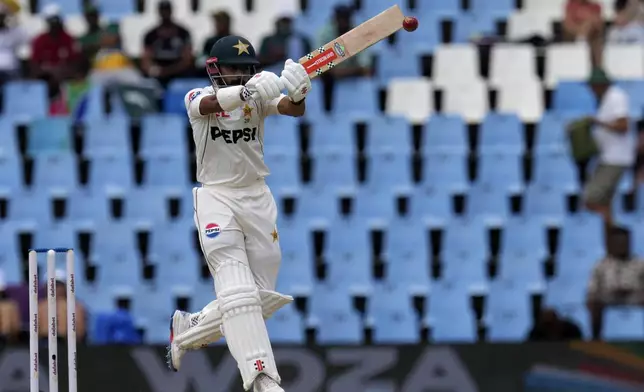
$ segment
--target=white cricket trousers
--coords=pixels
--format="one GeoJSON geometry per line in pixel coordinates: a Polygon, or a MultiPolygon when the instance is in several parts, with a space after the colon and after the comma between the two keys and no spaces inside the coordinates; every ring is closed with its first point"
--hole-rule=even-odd
{"type": "Polygon", "coordinates": [[[277,218],[277,207],[269,187],[262,181],[255,185],[242,188],[235,188],[205,185],[193,189],[194,215],[202,249],[213,278],[218,265],[225,261],[235,260],[249,266],[259,289],[274,290],[281,261],[281,253],[279,245],[276,222],[277,218]]]}

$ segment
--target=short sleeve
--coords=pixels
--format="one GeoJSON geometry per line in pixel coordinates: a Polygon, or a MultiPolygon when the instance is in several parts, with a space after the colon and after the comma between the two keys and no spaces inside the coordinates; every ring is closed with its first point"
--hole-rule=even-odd
{"type": "Polygon", "coordinates": [[[629,116],[629,98],[625,91],[619,88],[613,88],[609,97],[610,114],[613,119],[617,119],[629,116]]]}
{"type": "Polygon", "coordinates": [[[280,114],[279,113],[278,108],[279,101],[280,102],[283,98],[287,96],[283,94],[278,97],[272,100],[262,103],[263,111],[263,117],[267,117],[280,114]]]}
{"type": "Polygon", "coordinates": [[[203,117],[199,110],[200,102],[204,97],[210,95],[210,94],[206,89],[199,88],[191,90],[187,93],[184,99],[184,102],[189,118],[203,117]]]}

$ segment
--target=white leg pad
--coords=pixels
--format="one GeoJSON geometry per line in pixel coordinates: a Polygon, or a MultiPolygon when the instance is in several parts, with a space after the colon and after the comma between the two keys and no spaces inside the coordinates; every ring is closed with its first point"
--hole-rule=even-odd
{"type": "MultiPolygon", "coordinates": [[[[222,317],[218,300],[214,300],[209,303],[199,314],[195,315],[198,319],[197,324],[175,337],[175,341],[182,350],[194,350],[216,342],[224,336],[221,331],[222,321],[222,317]]],[[[294,297],[269,290],[259,289],[261,301],[262,311],[264,319],[268,319],[279,309],[293,301],[294,297]]]]}
{"type": "Polygon", "coordinates": [[[248,390],[252,387],[254,379],[263,372],[277,382],[281,381],[276,365],[263,316],[260,295],[250,268],[240,262],[231,260],[218,265],[215,272],[215,285],[223,322],[223,331],[226,336],[226,342],[232,355],[236,360],[242,377],[244,390],[248,390]]]}

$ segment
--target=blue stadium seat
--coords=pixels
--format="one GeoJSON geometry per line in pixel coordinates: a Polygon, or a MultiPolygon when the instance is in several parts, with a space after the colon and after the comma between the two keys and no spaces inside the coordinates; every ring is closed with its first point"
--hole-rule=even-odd
{"type": "MultiPolygon", "coordinates": [[[[269,116],[264,121],[264,127],[265,131],[264,136],[264,150],[266,153],[271,152],[282,152],[296,153],[300,151],[299,124],[296,118],[284,116],[269,116]]],[[[308,108],[308,98],[307,100],[307,110],[308,108]]]]}
{"type": "Polygon", "coordinates": [[[0,224],[0,270],[2,270],[7,284],[17,284],[22,282],[22,264],[17,233],[13,225],[7,224],[0,224]]]}
{"type": "Polygon", "coordinates": [[[77,188],[68,195],[67,204],[68,212],[67,217],[78,226],[85,227],[90,227],[94,223],[99,223],[108,221],[111,216],[110,207],[110,203],[108,195],[101,192],[93,192],[87,189],[77,188]]]}
{"type": "Polygon", "coordinates": [[[489,113],[484,119],[481,125],[480,132],[480,140],[479,153],[502,153],[508,155],[514,154],[518,155],[524,152],[524,132],[522,124],[520,120],[516,115],[510,114],[489,113]]]}
{"type": "Polygon", "coordinates": [[[335,114],[342,115],[357,116],[361,118],[367,119],[380,112],[378,106],[378,95],[376,83],[372,80],[367,78],[355,78],[351,79],[337,80],[333,92],[333,110],[335,114]]]}
{"type": "Polygon", "coordinates": [[[524,196],[523,216],[527,219],[532,218],[537,218],[542,222],[555,223],[560,221],[566,213],[566,200],[565,193],[556,188],[546,185],[534,184],[527,187],[524,196]]]}
{"type": "Polygon", "coordinates": [[[49,192],[37,191],[32,189],[21,192],[14,192],[9,201],[8,212],[11,222],[29,227],[33,227],[38,224],[47,224],[53,220],[52,209],[51,196],[49,192]]]}
{"type": "Polygon", "coordinates": [[[417,317],[412,307],[412,296],[405,284],[382,283],[375,286],[373,294],[369,297],[367,312],[374,331],[373,336],[374,343],[379,344],[398,344],[417,343],[419,340],[419,329],[417,317]]]}
{"type": "Polygon", "coordinates": [[[566,131],[566,127],[573,117],[567,115],[563,113],[553,112],[545,113],[537,126],[537,130],[535,138],[535,150],[542,152],[558,152],[567,151],[568,145],[568,140],[566,131]]]}
{"type": "Polygon", "coordinates": [[[134,183],[133,172],[134,168],[132,159],[128,152],[123,153],[98,153],[93,156],[90,161],[89,184],[90,188],[96,191],[123,192],[133,187],[134,183]]]}
{"type": "Polygon", "coordinates": [[[471,310],[470,299],[469,295],[461,286],[450,283],[451,282],[440,281],[435,283],[432,287],[428,303],[428,312],[425,320],[432,330],[432,338],[434,342],[472,342],[476,341],[476,323],[471,310]]]}
{"type": "Polygon", "coordinates": [[[307,49],[303,42],[301,38],[297,36],[291,36],[287,42],[287,57],[293,59],[298,59],[308,54],[307,49]]]}
{"type": "Polygon", "coordinates": [[[588,279],[584,277],[571,275],[565,276],[558,273],[555,277],[547,283],[545,298],[545,302],[546,306],[559,310],[577,306],[585,306],[588,279]]]}
{"type": "MultiPolygon", "coordinates": [[[[474,14],[479,15],[486,15],[490,17],[495,17],[501,19],[501,18],[505,19],[506,18],[515,11],[515,2],[512,0],[473,0],[471,4],[470,9],[474,14]]],[[[494,33],[493,29],[490,33],[494,33]]]]}
{"type": "Polygon", "coordinates": [[[320,344],[358,344],[362,342],[363,334],[363,328],[359,317],[353,308],[352,303],[352,298],[346,291],[342,290],[341,285],[335,286],[327,284],[319,284],[315,286],[313,295],[310,296],[310,316],[308,321],[309,325],[316,326],[317,330],[316,342],[320,344]]]}
{"type": "Polygon", "coordinates": [[[563,222],[560,235],[559,248],[557,254],[557,274],[578,274],[578,276],[583,276],[589,274],[596,262],[605,255],[603,229],[603,222],[599,216],[589,213],[582,213],[566,217],[563,222]]]}
{"type": "Polygon", "coordinates": [[[184,190],[190,183],[188,169],[188,164],[184,158],[176,155],[164,155],[147,156],[144,171],[144,178],[143,182],[145,186],[156,188],[161,188],[178,193],[184,190]]]}
{"type": "Polygon", "coordinates": [[[486,228],[479,219],[455,218],[446,224],[443,240],[441,260],[443,265],[443,271],[442,278],[444,279],[460,281],[464,284],[473,283],[477,284],[482,283],[485,279],[484,267],[488,256],[488,249],[486,228]],[[462,244],[468,244],[466,248],[462,244]]]}
{"type": "MultiPolygon", "coordinates": [[[[99,122],[103,121],[107,117],[106,110],[106,92],[104,86],[95,84],[91,86],[87,94],[87,102],[84,110],[84,114],[81,118],[86,125],[94,121],[99,122]]],[[[111,117],[125,117],[117,115],[113,110],[111,117]]]]}
{"type": "Polygon", "coordinates": [[[92,322],[89,339],[92,344],[102,345],[115,344],[121,344],[130,345],[141,344],[141,337],[136,328],[134,318],[130,312],[126,310],[116,310],[118,311],[107,313],[99,313],[94,316],[92,322]]]}
{"type": "Polygon", "coordinates": [[[411,287],[428,288],[430,284],[430,251],[429,230],[415,214],[410,218],[398,218],[391,221],[385,232],[384,247],[383,251],[386,262],[385,276],[388,282],[396,282],[411,287]]]}
{"type": "Polygon", "coordinates": [[[39,12],[43,11],[45,7],[51,4],[54,4],[60,7],[61,14],[66,16],[73,15],[81,14],[81,2],[78,0],[41,0],[37,3],[39,6],[39,12]]]}
{"type": "Polygon", "coordinates": [[[533,284],[541,284],[543,281],[543,262],[547,254],[546,228],[539,223],[531,219],[515,218],[511,218],[505,224],[502,233],[501,249],[500,254],[500,267],[499,276],[504,279],[528,285],[533,284]]]}
{"type": "Polygon", "coordinates": [[[428,188],[438,187],[453,192],[462,192],[468,188],[469,183],[467,169],[467,161],[464,154],[456,153],[432,153],[423,157],[422,176],[421,187],[428,188]]]}
{"type": "Polygon", "coordinates": [[[167,222],[169,219],[169,210],[168,195],[153,188],[132,188],[127,191],[124,206],[124,214],[127,220],[138,226],[145,227],[147,226],[154,227],[158,224],[167,222]]]}
{"type": "Polygon", "coordinates": [[[194,232],[195,228],[193,223],[188,221],[180,221],[171,223],[159,224],[154,225],[154,229],[151,233],[151,237],[149,259],[156,267],[156,273],[155,278],[158,283],[167,287],[175,285],[193,285],[198,279],[201,268],[202,259],[200,253],[196,247],[199,244],[195,241],[194,232]]]}
{"type": "Polygon", "coordinates": [[[177,286],[169,287],[147,283],[142,283],[134,287],[134,294],[132,298],[132,313],[136,315],[141,321],[141,323],[145,330],[144,341],[145,344],[157,344],[168,341],[169,336],[168,321],[176,307],[175,299],[179,296],[183,296],[190,297],[192,292],[189,287],[183,286],[177,286]]]}
{"type": "Polygon", "coordinates": [[[314,187],[307,186],[302,188],[300,195],[297,200],[296,212],[299,218],[309,220],[313,226],[325,226],[329,224],[329,220],[331,220],[338,216],[340,212],[340,205],[338,193],[327,187],[318,189],[314,187]]]}
{"type": "Polygon", "coordinates": [[[498,188],[506,192],[516,193],[523,189],[522,168],[522,156],[511,153],[499,152],[480,153],[479,160],[477,180],[477,184],[498,188]]]}
{"type": "Polygon", "coordinates": [[[466,124],[462,117],[454,115],[445,115],[437,114],[430,117],[425,130],[421,148],[423,154],[448,153],[456,155],[464,155],[468,152],[469,148],[466,124]]]}
{"type": "Polygon", "coordinates": [[[578,190],[579,186],[577,175],[577,170],[568,152],[542,152],[536,151],[533,167],[533,172],[532,181],[534,184],[547,185],[557,190],[570,192],[574,192],[578,190]]]}
{"type": "Polygon", "coordinates": [[[370,231],[363,221],[356,219],[336,219],[327,232],[328,244],[325,251],[325,260],[328,264],[328,271],[327,278],[331,282],[358,290],[364,290],[370,285],[372,268],[370,231]]]}
{"type": "Polygon", "coordinates": [[[304,118],[313,122],[317,122],[318,118],[328,115],[327,114],[324,109],[324,88],[320,80],[314,79],[312,81],[312,85],[311,89],[307,95],[306,102],[306,110],[304,116],[304,118]]]}
{"type": "Polygon", "coordinates": [[[6,117],[0,117],[0,157],[9,158],[13,158],[19,155],[18,145],[18,141],[16,135],[16,126],[15,121],[10,118],[6,117]]]}
{"type": "Polygon", "coordinates": [[[42,117],[46,116],[48,112],[48,95],[46,83],[42,81],[10,81],[3,86],[4,111],[5,115],[9,115],[21,119],[28,119],[42,117]]]}
{"type": "Polygon", "coordinates": [[[358,180],[357,171],[357,161],[354,151],[339,151],[331,151],[316,153],[313,158],[312,167],[312,177],[313,185],[316,189],[329,188],[348,193],[353,193],[358,180]]]}
{"type": "Polygon", "coordinates": [[[310,153],[314,156],[323,152],[334,152],[341,151],[350,153],[355,151],[357,147],[355,140],[355,135],[354,124],[345,117],[339,116],[323,116],[310,123],[310,153]]]}
{"type": "Polygon", "coordinates": [[[29,127],[27,152],[31,155],[36,155],[45,152],[71,152],[72,147],[71,124],[68,118],[56,117],[58,118],[43,118],[33,121],[29,127]]]}
{"type": "Polygon", "coordinates": [[[277,152],[267,149],[264,154],[264,161],[271,173],[266,179],[267,183],[274,192],[278,194],[282,193],[293,194],[299,189],[300,183],[300,164],[299,157],[292,152],[277,152]]]}
{"type": "Polygon", "coordinates": [[[431,1],[417,1],[415,12],[420,15],[431,17],[452,18],[460,15],[462,11],[459,2],[452,0],[435,0],[431,1]]]}
{"type": "Polygon", "coordinates": [[[313,235],[307,226],[306,221],[302,220],[284,220],[278,221],[278,228],[280,236],[280,244],[282,255],[282,262],[278,282],[279,291],[289,293],[309,293],[312,289],[314,278],[314,262],[313,235]]]}
{"type": "Polygon", "coordinates": [[[528,292],[525,291],[525,287],[519,283],[511,281],[499,280],[490,283],[490,290],[487,299],[486,309],[487,323],[489,327],[488,337],[490,341],[495,342],[506,341],[521,341],[525,339],[531,324],[531,299],[528,292]]]}
{"type": "Polygon", "coordinates": [[[493,185],[487,184],[478,184],[470,188],[467,199],[467,213],[470,217],[482,219],[491,224],[503,222],[510,214],[510,199],[508,193],[502,189],[493,185]]]}
{"type": "Polygon", "coordinates": [[[629,97],[630,111],[630,115],[634,118],[640,118],[644,117],[644,81],[640,80],[631,80],[629,81],[618,81],[616,84],[620,87],[625,90],[629,97]]]}
{"type": "Polygon", "coordinates": [[[402,118],[386,116],[380,116],[370,119],[367,124],[368,130],[365,149],[367,154],[390,152],[399,152],[404,154],[408,154],[413,150],[413,146],[411,134],[411,128],[409,122],[402,118]]]}
{"type": "Polygon", "coordinates": [[[141,126],[141,145],[140,154],[147,156],[154,154],[171,154],[185,157],[187,150],[187,141],[186,122],[184,116],[168,115],[148,115],[143,118],[141,126]]]}
{"type": "Polygon", "coordinates": [[[392,190],[397,193],[403,194],[407,194],[411,191],[412,179],[412,165],[410,153],[401,153],[386,152],[382,153],[374,153],[370,155],[367,167],[367,176],[365,186],[372,190],[392,190]]]}
{"type": "Polygon", "coordinates": [[[98,266],[97,280],[102,285],[123,285],[131,287],[136,287],[141,281],[141,266],[138,255],[135,238],[135,234],[129,223],[121,221],[121,222],[104,223],[96,226],[92,236],[92,248],[90,252],[90,260],[92,264],[98,266]]]}
{"type": "Polygon", "coordinates": [[[412,193],[410,215],[421,218],[439,225],[452,218],[453,214],[452,197],[450,191],[441,186],[437,186],[433,188],[428,188],[414,187],[412,193]]]}
{"type": "Polygon", "coordinates": [[[39,225],[37,231],[35,231],[32,246],[34,248],[44,248],[48,249],[56,247],[65,248],[77,248],[77,234],[73,225],[68,223],[61,223],[63,224],[39,225]]]}
{"type": "Polygon", "coordinates": [[[644,339],[644,310],[640,307],[634,307],[627,306],[623,307],[610,307],[605,310],[604,319],[604,325],[602,333],[604,340],[627,340],[631,341],[644,339]]]}
{"type": "Polygon", "coordinates": [[[17,155],[4,155],[0,154],[0,195],[5,195],[17,191],[22,190],[23,186],[23,171],[21,162],[17,155]]]}
{"type": "Polygon", "coordinates": [[[387,190],[378,190],[374,191],[363,188],[359,188],[355,195],[354,202],[354,208],[353,212],[356,218],[376,224],[383,223],[392,218],[396,215],[396,204],[397,200],[395,194],[387,190]]]}
{"type": "Polygon", "coordinates": [[[403,0],[364,0],[360,10],[361,14],[376,15],[390,7],[396,4],[402,9],[404,14],[408,13],[407,1],[403,0]]]}
{"type": "Polygon", "coordinates": [[[294,304],[290,304],[280,309],[270,319],[266,320],[266,325],[271,342],[287,344],[303,344],[305,341],[305,335],[304,331],[303,318],[298,312],[294,304]]]}
{"type": "Polygon", "coordinates": [[[583,113],[587,115],[594,115],[597,105],[596,99],[589,87],[583,82],[560,82],[556,87],[553,94],[553,101],[552,110],[555,112],[568,112],[583,113]]]}
{"type": "Polygon", "coordinates": [[[462,14],[456,17],[455,22],[455,29],[453,41],[455,43],[467,43],[472,42],[472,40],[482,36],[494,35],[496,32],[496,28],[494,15],[491,14],[493,10],[485,9],[483,13],[476,13],[462,14]]]}
{"type": "Polygon", "coordinates": [[[383,45],[379,51],[376,72],[376,76],[380,84],[384,86],[393,78],[400,78],[421,77],[421,61],[418,52],[412,49],[405,50],[397,46],[389,45],[383,45]]]}
{"type": "MultiPolygon", "coordinates": [[[[634,239],[644,238],[644,223],[638,220],[637,220],[629,225],[631,232],[631,238],[634,239]]],[[[632,241],[632,250],[634,254],[640,255],[644,254],[644,241],[638,241],[632,241]]]]}
{"type": "Polygon", "coordinates": [[[133,0],[98,0],[96,4],[100,10],[101,16],[111,21],[119,21],[122,17],[127,16],[136,12],[136,2],[133,0]]]}
{"type": "Polygon", "coordinates": [[[76,188],[78,183],[77,178],[77,165],[76,158],[70,153],[52,153],[42,154],[42,153],[34,157],[34,166],[32,186],[35,191],[40,192],[51,192],[62,193],[69,192],[76,188]]]}
{"type": "Polygon", "coordinates": [[[84,134],[85,139],[84,144],[84,154],[90,156],[101,153],[128,153],[131,151],[130,142],[130,134],[129,130],[130,124],[128,118],[120,116],[107,116],[98,121],[90,121],[86,123],[84,134]]]}
{"type": "Polygon", "coordinates": [[[165,113],[181,115],[185,115],[186,113],[185,101],[184,100],[187,93],[191,90],[197,88],[201,88],[211,85],[210,81],[207,79],[175,79],[170,82],[163,98],[163,108],[165,113]]]}

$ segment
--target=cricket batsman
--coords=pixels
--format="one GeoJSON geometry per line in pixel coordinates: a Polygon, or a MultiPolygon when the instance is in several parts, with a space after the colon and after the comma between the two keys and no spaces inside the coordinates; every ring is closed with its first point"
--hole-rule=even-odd
{"type": "Polygon", "coordinates": [[[190,121],[196,146],[197,180],[203,185],[193,189],[194,217],[199,234],[202,250],[213,278],[217,298],[196,314],[176,310],[171,318],[169,364],[176,372],[180,368],[182,356],[189,350],[198,349],[225,337],[230,352],[237,362],[245,389],[257,392],[283,392],[271,345],[264,320],[286,304],[292,302],[293,298],[275,291],[281,256],[276,225],[277,211],[275,201],[264,179],[270,173],[263,160],[264,118],[271,115],[302,116],[305,110],[304,100],[312,85],[305,69],[298,63],[288,59],[280,76],[270,72],[255,70],[259,65],[254,48],[244,37],[227,35],[213,45],[206,67],[212,86],[193,89],[185,95],[185,105],[190,121]]]}

